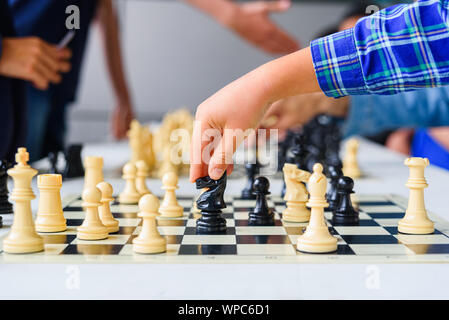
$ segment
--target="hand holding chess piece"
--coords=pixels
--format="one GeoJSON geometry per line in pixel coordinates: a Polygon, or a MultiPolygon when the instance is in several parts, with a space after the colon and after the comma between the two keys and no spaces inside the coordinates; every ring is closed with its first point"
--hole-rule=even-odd
{"type": "Polygon", "coordinates": [[[142,229],[138,237],[133,240],[133,248],[134,252],[145,254],[160,253],[167,251],[167,243],[165,238],[160,235],[157,228],[157,222],[156,217],[159,216],[158,210],[159,208],[159,200],[153,194],[149,194],[142,197],[139,202],[140,213],[137,215],[143,219],[142,229]]]}
{"type": "Polygon", "coordinates": [[[304,183],[307,183],[311,175],[309,172],[299,169],[296,164],[286,163],[283,168],[285,185],[286,185],[286,192],[284,198],[287,203],[287,207],[282,214],[283,221],[294,222],[307,222],[310,218],[310,210],[306,208],[306,203],[308,200],[308,193],[304,183]]]}
{"type": "Polygon", "coordinates": [[[297,247],[299,251],[311,253],[325,253],[337,251],[337,238],[330,234],[324,215],[324,208],[328,206],[325,197],[327,184],[327,180],[323,172],[323,168],[321,164],[317,163],[313,167],[313,173],[308,182],[308,187],[310,195],[310,198],[307,204],[311,209],[311,215],[309,225],[308,225],[304,234],[298,238],[297,247]]]}
{"type": "Polygon", "coordinates": [[[413,234],[430,234],[434,232],[434,223],[428,218],[424,200],[424,188],[428,187],[424,174],[424,168],[430,164],[427,158],[412,157],[405,160],[405,164],[410,168],[410,174],[406,185],[410,190],[408,205],[404,218],[398,222],[398,230],[400,233],[413,234]]]}
{"type": "Polygon", "coordinates": [[[15,202],[14,213],[14,220],[10,232],[3,242],[3,251],[9,253],[27,253],[43,251],[44,247],[43,238],[39,236],[36,232],[31,209],[31,200],[36,198],[30,185],[32,178],[37,174],[37,170],[33,169],[28,165],[29,155],[25,148],[19,148],[15,158],[17,163],[13,168],[8,170],[8,175],[12,177],[14,181],[14,187],[10,198],[15,202]]]}
{"type": "Polygon", "coordinates": [[[359,168],[357,159],[357,155],[359,146],[359,142],[357,139],[353,138],[349,139],[346,143],[346,149],[343,161],[343,174],[352,178],[353,179],[359,178],[362,174],[359,168]]]}

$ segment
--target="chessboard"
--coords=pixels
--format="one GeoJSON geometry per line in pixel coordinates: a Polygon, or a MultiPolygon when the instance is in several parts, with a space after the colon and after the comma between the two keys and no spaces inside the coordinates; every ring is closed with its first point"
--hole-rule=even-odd
{"type": "Polygon", "coordinates": [[[138,205],[122,205],[115,202],[110,206],[114,217],[119,220],[120,230],[105,240],[97,241],[84,241],[77,239],[76,233],[84,218],[81,198],[77,196],[67,197],[63,202],[68,228],[66,232],[41,234],[45,243],[45,251],[40,253],[26,254],[8,254],[1,251],[0,261],[18,263],[102,263],[283,263],[336,263],[340,262],[355,263],[378,263],[399,262],[406,263],[423,262],[434,263],[449,262],[449,223],[430,212],[429,217],[435,222],[435,233],[430,235],[413,235],[399,234],[397,228],[398,221],[404,216],[407,200],[395,195],[357,195],[353,202],[360,212],[360,220],[357,226],[334,225],[330,222],[331,212],[325,213],[330,232],[338,238],[338,251],[328,254],[307,254],[296,251],[296,240],[304,231],[307,224],[283,222],[281,213],[285,207],[284,201],[279,197],[272,196],[267,203],[276,209],[275,226],[248,226],[248,213],[255,206],[255,201],[225,196],[227,208],[223,210],[223,216],[227,221],[227,230],[225,234],[211,235],[196,234],[196,220],[198,216],[192,212],[193,197],[178,197],[178,203],[184,207],[184,214],[182,218],[158,218],[158,230],[167,240],[167,252],[162,254],[145,255],[134,253],[132,249],[132,241],[139,233],[142,222],[138,215],[138,205]]]}

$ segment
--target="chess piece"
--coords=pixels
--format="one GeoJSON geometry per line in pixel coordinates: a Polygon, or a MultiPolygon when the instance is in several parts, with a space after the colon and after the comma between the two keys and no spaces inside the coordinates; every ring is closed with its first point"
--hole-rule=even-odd
{"type": "Polygon", "coordinates": [[[124,189],[122,193],[120,194],[118,199],[120,203],[125,204],[137,204],[141,196],[141,195],[136,188],[136,182],[137,168],[133,163],[129,162],[123,168],[123,174],[122,178],[127,181],[124,189]]]}
{"type": "Polygon", "coordinates": [[[178,204],[176,197],[175,190],[178,189],[178,179],[177,175],[173,172],[167,172],[163,177],[162,182],[163,186],[162,188],[165,192],[164,198],[162,204],[159,209],[160,214],[164,217],[183,217],[183,207],[178,204]]]}
{"type": "Polygon", "coordinates": [[[63,178],[72,178],[83,177],[85,173],[81,157],[82,145],[76,144],[68,147],[65,153],[65,158],[66,166],[63,173],[63,178]]]}
{"type": "Polygon", "coordinates": [[[336,208],[333,212],[332,220],[334,224],[353,225],[357,225],[359,221],[359,212],[352,207],[351,194],[355,192],[353,190],[354,186],[354,182],[351,178],[346,176],[343,176],[339,178],[337,185],[337,190],[339,202],[336,208]]]}
{"type": "Polygon", "coordinates": [[[346,148],[344,157],[343,162],[343,174],[352,178],[353,179],[359,178],[361,176],[361,172],[358,165],[357,156],[359,145],[359,143],[357,139],[354,138],[350,139],[346,142],[346,148]]]}
{"type": "Polygon", "coordinates": [[[37,215],[37,217],[35,221],[36,231],[45,233],[52,232],[61,232],[67,230],[66,220],[64,217],[61,200],[60,191],[62,184],[62,176],[59,174],[44,174],[38,176],[37,183],[40,193],[37,215]]]}
{"type": "Polygon", "coordinates": [[[192,213],[193,213],[195,218],[200,218],[201,216],[201,211],[198,207],[197,202],[199,198],[202,194],[208,190],[207,188],[203,188],[202,190],[201,188],[200,194],[194,199],[193,204],[192,213]]]}
{"type": "Polygon", "coordinates": [[[139,192],[141,196],[145,195],[146,194],[151,194],[150,190],[148,189],[146,184],[146,180],[149,175],[149,169],[147,164],[144,160],[140,160],[136,162],[137,174],[136,179],[136,183],[135,181],[137,191],[139,192]]]}
{"type": "Polygon", "coordinates": [[[112,185],[106,182],[100,182],[97,186],[101,193],[101,201],[100,199],[101,204],[98,209],[99,213],[99,217],[101,221],[107,228],[109,233],[115,233],[119,231],[119,221],[114,218],[111,212],[110,205],[111,202],[114,201],[113,194],[113,190],[112,185]]]}
{"type": "Polygon", "coordinates": [[[163,147],[163,157],[158,172],[158,176],[162,178],[167,173],[172,172],[177,173],[177,169],[173,163],[171,159],[171,146],[172,145],[168,144],[163,147]]]}
{"type": "Polygon", "coordinates": [[[337,238],[331,235],[327,226],[324,216],[324,208],[328,206],[325,197],[327,184],[327,180],[323,172],[323,168],[321,164],[318,163],[313,166],[313,173],[308,182],[308,186],[310,198],[306,205],[311,208],[311,215],[309,225],[308,225],[304,234],[298,237],[297,248],[299,251],[311,253],[325,253],[337,251],[337,238]]]}
{"type": "Polygon", "coordinates": [[[149,172],[154,169],[156,162],[156,160],[153,148],[153,136],[149,128],[148,127],[144,127],[142,133],[143,145],[143,149],[145,161],[148,167],[149,172]]]}
{"type": "Polygon", "coordinates": [[[343,176],[342,167],[340,164],[330,164],[329,166],[328,164],[328,169],[327,173],[330,179],[329,185],[329,189],[326,195],[327,200],[329,204],[328,210],[331,211],[335,211],[337,208],[339,201],[339,197],[337,189],[339,179],[343,176]]]}
{"type": "Polygon", "coordinates": [[[86,212],[86,216],[81,226],[77,227],[77,235],[78,239],[83,240],[100,240],[108,238],[108,228],[104,225],[100,219],[98,209],[101,204],[101,199],[102,195],[100,190],[96,187],[90,187],[83,191],[82,197],[83,203],[82,205],[86,212]]]}
{"type": "Polygon", "coordinates": [[[287,208],[283,212],[282,217],[284,221],[293,222],[305,222],[309,221],[310,215],[310,210],[306,207],[306,203],[308,200],[308,193],[304,183],[306,184],[311,175],[308,171],[301,170],[294,164],[286,163],[283,169],[284,175],[284,179],[286,186],[286,192],[284,199],[287,203],[287,208]]]}
{"type": "Polygon", "coordinates": [[[103,158],[94,156],[86,156],[84,162],[85,171],[84,186],[83,190],[85,190],[94,187],[99,183],[103,181],[103,158]]]}
{"type": "Polygon", "coordinates": [[[199,195],[197,202],[197,207],[201,212],[201,217],[197,221],[197,233],[202,234],[224,233],[227,228],[225,219],[221,215],[222,211],[226,206],[224,199],[224,192],[226,188],[227,178],[227,174],[226,171],[219,180],[214,180],[207,176],[197,179],[196,184],[196,188],[206,190],[199,195]]]}
{"type": "MultiPolygon", "coordinates": [[[[11,164],[8,162],[4,160],[0,160],[0,214],[9,214],[13,213],[13,206],[8,200],[9,193],[7,184],[8,180],[7,170],[10,168],[11,164]]],[[[2,220],[0,216],[0,218],[0,225],[1,227],[1,222],[2,220]]]]}
{"type": "Polygon", "coordinates": [[[270,226],[274,225],[274,210],[268,206],[266,196],[270,194],[269,189],[269,180],[265,177],[262,176],[255,179],[254,184],[254,192],[256,196],[256,204],[254,209],[249,212],[249,225],[260,226],[270,226]]]}
{"type": "Polygon", "coordinates": [[[47,157],[50,164],[49,174],[59,174],[58,169],[57,167],[59,155],[58,151],[53,151],[49,152],[47,157]]]}
{"type": "Polygon", "coordinates": [[[131,157],[130,161],[132,164],[136,164],[139,160],[144,160],[145,156],[144,155],[142,128],[142,127],[139,122],[135,119],[131,121],[130,128],[128,132],[129,143],[131,150],[131,157]]]}
{"type": "MultiPolygon", "coordinates": [[[[295,164],[299,169],[304,170],[306,169],[305,165],[305,161],[307,153],[305,146],[305,137],[303,132],[296,132],[292,134],[291,142],[291,146],[287,153],[286,158],[286,163],[295,164]]],[[[283,188],[281,192],[281,196],[284,197],[286,192],[286,184],[284,179],[283,188]]]]}
{"type": "Polygon", "coordinates": [[[424,190],[428,185],[424,176],[425,167],[429,165],[429,162],[427,158],[412,157],[405,160],[405,164],[409,167],[410,174],[406,185],[410,190],[408,205],[404,218],[398,222],[398,230],[400,233],[413,234],[430,234],[434,232],[434,223],[428,218],[424,200],[424,190]]]}
{"type": "Polygon", "coordinates": [[[8,170],[8,175],[12,177],[14,181],[14,187],[10,197],[15,203],[13,224],[10,232],[3,242],[3,251],[9,253],[27,253],[43,251],[44,247],[43,238],[39,236],[36,232],[31,209],[31,200],[36,198],[30,185],[32,178],[37,174],[37,170],[33,169],[28,165],[29,155],[25,148],[19,148],[16,157],[17,164],[11,169],[8,170]]]}
{"type": "Polygon", "coordinates": [[[140,211],[138,215],[143,221],[141,232],[137,238],[133,239],[133,248],[134,252],[145,254],[160,253],[167,251],[167,242],[165,238],[161,236],[157,228],[157,222],[156,217],[160,214],[158,213],[159,205],[159,201],[157,197],[151,194],[147,194],[142,197],[139,202],[139,207],[140,211]]]}

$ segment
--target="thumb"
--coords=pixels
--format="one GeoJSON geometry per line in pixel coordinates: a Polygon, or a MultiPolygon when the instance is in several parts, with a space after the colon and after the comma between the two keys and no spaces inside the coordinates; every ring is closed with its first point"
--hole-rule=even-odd
{"type": "Polygon", "coordinates": [[[268,12],[283,12],[289,9],[291,5],[291,1],[289,0],[281,0],[277,1],[268,1],[264,3],[265,9],[268,12]]]}

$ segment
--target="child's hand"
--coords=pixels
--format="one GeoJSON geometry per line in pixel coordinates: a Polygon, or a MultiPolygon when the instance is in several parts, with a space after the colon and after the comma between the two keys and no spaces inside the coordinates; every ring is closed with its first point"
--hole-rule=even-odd
{"type": "Polygon", "coordinates": [[[291,5],[290,1],[282,0],[280,1],[259,1],[241,4],[236,6],[234,12],[225,23],[233,31],[249,42],[271,54],[287,54],[300,49],[297,41],[278,26],[269,18],[269,14],[275,12],[282,12],[287,10],[291,5]]]}
{"type": "Polygon", "coordinates": [[[247,129],[253,129],[257,128],[267,109],[273,102],[289,96],[307,93],[316,92],[320,90],[314,71],[310,49],[306,48],[268,63],[251,72],[230,84],[215,94],[200,105],[197,110],[195,123],[191,146],[191,163],[190,178],[192,182],[201,177],[208,175],[213,179],[219,179],[226,169],[232,170],[232,157],[239,144],[243,141],[242,136],[247,129]],[[213,145],[209,142],[213,140],[213,145]]]}

